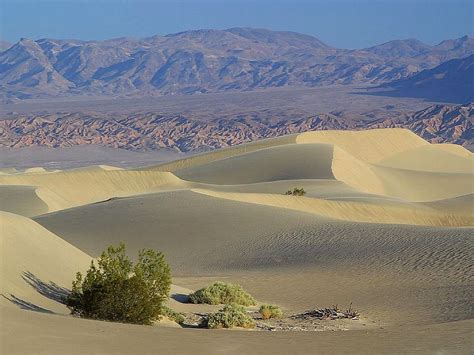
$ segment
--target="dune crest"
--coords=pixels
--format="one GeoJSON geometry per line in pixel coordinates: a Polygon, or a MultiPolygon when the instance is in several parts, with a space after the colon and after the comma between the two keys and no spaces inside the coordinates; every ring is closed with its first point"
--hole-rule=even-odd
{"type": "Polygon", "coordinates": [[[269,194],[240,193],[218,192],[209,190],[193,189],[192,191],[210,196],[237,201],[290,209],[299,211],[312,213],[322,216],[344,220],[359,222],[371,222],[395,224],[427,225],[436,226],[469,226],[474,224],[474,217],[468,214],[464,215],[458,215],[454,213],[444,213],[426,206],[414,206],[410,204],[398,204],[376,203],[363,200],[359,202],[351,201],[349,202],[328,200],[304,197],[300,197],[269,194]]]}
{"type": "MultiPolygon", "coordinates": [[[[222,191],[223,187],[239,185],[239,192],[257,192],[251,184],[287,181],[289,187],[301,180],[330,180],[341,182],[340,200],[348,192],[347,187],[359,192],[361,198],[366,194],[408,202],[402,207],[403,211],[413,210],[415,214],[394,212],[394,206],[388,206],[389,210],[398,216],[389,218],[375,213],[348,215],[346,219],[387,223],[406,223],[436,225],[464,225],[471,223],[466,213],[430,210],[424,205],[408,204],[412,202],[426,202],[457,198],[474,193],[473,154],[451,145],[432,145],[406,129],[376,129],[364,131],[316,131],[264,140],[207,153],[161,165],[129,170],[104,165],[54,172],[6,172],[0,176],[0,195],[6,196],[5,201],[11,201],[10,196],[19,194],[17,185],[34,192],[15,204],[15,208],[4,209],[27,216],[31,216],[94,203],[117,197],[123,197],[175,189],[202,189],[211,191],[222,191]],[[31,206],[47,205],[47,210],[29,208],[28,201],[31,206]]],[[[385,208],[380,203],[376,205],[370,203],[363,206],[372,210],[385,208]]],[[[281,194],[285,192],[272,190],[272,194],[281,194]]],[[[353,198],[354,193],[350,192],[347,198],[353,198]]],[[[358,209],[364,204],[359,200],[358,209]]]]}
{"type": "Polygon", "coordinates": [[[52,212],[81,205],[98,202],[114,197],[127,196],[144,192],[148,192],[154,189],[176,186],[180,186],[181,181],[171,173],[164,172],[90,169],[80,169],[40,175],[21,174],[0,176],[0,185],[22,185],[37,187],[36,193],[48,206],[48,212],[52,212]]]}

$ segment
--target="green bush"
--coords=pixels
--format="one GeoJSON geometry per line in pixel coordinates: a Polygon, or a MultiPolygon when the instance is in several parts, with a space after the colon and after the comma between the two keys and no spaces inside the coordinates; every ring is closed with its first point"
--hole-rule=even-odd
{"type": "Polygon", "coordinates": [[[261,314],[263,319],[277,318],[281,318],[283,315],[283,313],[280,307],[275,305],[271,305],[267,304],[269,305],[262,305],[259,310],[260,315],[261,314]]]}
{"type": "Polygon", "coordinates": [[[171,283],[170,269],[165,260],[163,254],[152,250],[140,250],[137,263],[134,265],[125,254],[125,247],[123,243],[116,248],[111,246],[97,259],[97,267],[93,260],[84,278],[81,273],[77,273],[76,278],[72,285],[72,293],[66,298],[66,303],[72,314],[87,318],[138,324],[151,324],[163,314],[164,302],[168,299],[171,283]]]}
{"type": "Polygon", "coordinates": [[[197,304],[212,304],[210,305],[235,303],[236,304],[245,306],[256,305],[256,300],[239,285],[228,283],[220,282],[216,282],[189,295],[189,302],[197,304]]]}
{"type": "Polygon", "coordinates": [[[285,194],[285,195],[302,196],[306,195],[306,191],[302,188],[298,188],[296,187],[292,190],[288,190],[285,194]]]}
{"type": "Polygon", "coordinates": [[[235,327],[250,328],[255,328],[255,323],[251,317],[246,314],[244,307],[241,306],[234,303],[225,305],[222,309],[215,313],[208,316],[206,326],[211,329],[222,328],[231,328],[235,327]]]}
{"type": "Polygon", "coordinates": [[[164,306],[163,309],[163,316],[165,316],[171,320],[179,324],[180,324],[184,323],[185,319],[184,315],[181,313],[177,312],[166,306],[164,306]]]}

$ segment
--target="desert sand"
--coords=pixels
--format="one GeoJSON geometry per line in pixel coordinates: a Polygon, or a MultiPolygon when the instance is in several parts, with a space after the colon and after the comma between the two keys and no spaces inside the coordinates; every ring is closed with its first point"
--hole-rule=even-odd
{"type": "MultiPolygon", "coordinates": [[[[41,169],[5,170],[0,174],[1,262],[0,277],[1,349],[3,353],[158,353],[434,353],[469,353],[473,346],[472,282],[474,167],[474,155],[460,146],[431,144],[402,128],[353,132],[321,131],[270,139],[211,152],[169,163],[134,169],[99,166],[59,171],[41,169]],[[131,256],[140,248],[154,248],[164,252],[173,272],[172,295],[186,294],[213,281],[220,280],[240,283],[261,302],[278,304],[289,314],[325,306],[354,304],[362,318],[339,331],[297,332],[238,331],[182,329],[175,324],[162,323],[157,326],[136,326],[78,319],[70,316],[58,297],[69,289],[75,272],[84,270],[107,246],[124,241],[131,256]],[[295,187],[302,187],[308,193],[304,196],[288,196],[283,193],[295,187]]],[[[177,311],[190,312],[204,311],[213,307],[180,303],[173,295],[168,305],[177,311]]]]}

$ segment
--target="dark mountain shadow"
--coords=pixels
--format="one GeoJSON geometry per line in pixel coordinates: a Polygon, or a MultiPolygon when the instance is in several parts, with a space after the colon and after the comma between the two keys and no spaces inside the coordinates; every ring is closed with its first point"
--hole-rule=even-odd
{"type": "Polygon", "coordinates": [[[456,104],[463,104],[471,101],[469,98],[462,95],[458,95],[457,91],[453,92],[446,92],[446,90],[411,90],[407,89],[405,90],[389,89],[382,87],[376,87],[366,90],[368,91],[354,91],[348,94],[353,95],[363,95],[383,97],[406,98],[414,98],[421,99],[427,102],[434,102],[456,104]]]}
{"type": "Polygon", "coordinates": [[[36,305],[32,303],[25,300],[19,298],[12,294],[11,293],[9,298],[3,294],[1,294],[2,297],[11,302],[20,308],[26,310],[38,312],[45,313],[53,314],[54,312],[36,305]]]}
{"type": "Polygon", "coordinates": [[[70,290],[60,286],[53,282],[47,283],[41,280],[32,273],[28,271],[23,273],[22,278],[39,293],[44,296],[52,300],[60,303],[65,304],[66,297],[70,294],[70,290]]]}

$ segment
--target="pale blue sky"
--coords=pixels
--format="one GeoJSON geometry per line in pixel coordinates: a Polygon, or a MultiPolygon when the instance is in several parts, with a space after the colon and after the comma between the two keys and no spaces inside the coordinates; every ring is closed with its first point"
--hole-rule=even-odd
{"type": "Polygon", "coordinates": [[[125,0],[0,0],[0,38],[13,42],[22,37],[37,39],[48,38],[102,39],[126,36],[135,37],[145,37],[157,34],[166,34],[192,29],[210,28],[223,29],[233,27],[253,27],[294,31],[312,35],[332,46],[343,48],[362,48],[394,39],[415,38],[432,45],[448,38],[454,38],[473,33],[473,0],[467,0],[286,0],[183,0],[179,1],[125,0]]]}

